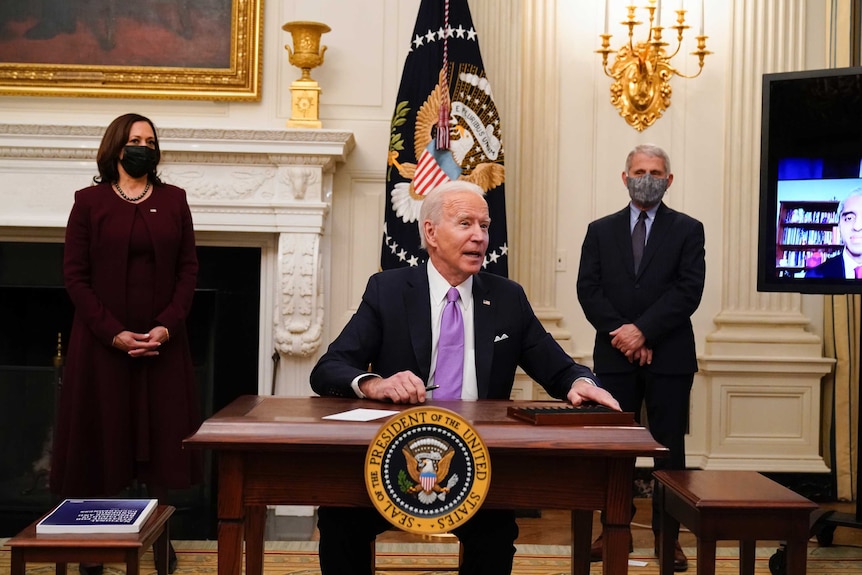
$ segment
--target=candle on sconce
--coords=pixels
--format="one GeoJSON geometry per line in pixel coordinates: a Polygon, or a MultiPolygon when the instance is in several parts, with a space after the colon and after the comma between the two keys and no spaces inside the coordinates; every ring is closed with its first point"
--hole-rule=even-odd
{"type": "Polygon", "coordinates": [[[608,34],[609,28],[609,0],[605,0],[604,15],[604,34],[608,34]]]}
{"type": "Polygon", "coordinates": [[[660,28],[661,24],[661,0],[657,0],[656,4],[655,19],[655,26],[660,28]]]}
{"type": "Polygon", "coordinates": [[[701,9],[700,30],[700,36],[704,36],[704,29],[705,31],[704,25],[705,17],[704,4],[704,0],[701,0],[701,9]]]}

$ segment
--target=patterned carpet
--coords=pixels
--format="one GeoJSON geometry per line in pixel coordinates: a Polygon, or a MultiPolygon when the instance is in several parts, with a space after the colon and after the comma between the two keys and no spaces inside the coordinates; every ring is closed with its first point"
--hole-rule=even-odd
{"type": "MultiPolygon", "coordinates": [[[[457,544],[390,544],[380,543],[377,548],[378,575],[399,575],[406,571],[419,575],[438,575],[456,573],[457,544]]],[[[267,544],[264,567],[265,575],[319,575],[315,542],[272,542],[267,544]]],[[[569,548],[562,546],[528,545],[519,546],[515,561],[514,575],[564,575],[570,573],[569,548]]],[[[810,548],[807,569],[808,575],[839,575],[862,572],[862,548],[847,546],[819,547],[813,542],[810,548]]],[[[174,541],[180,565],[174,575],[208,575],[217,573],[216,543],[207,541],[174,541]]],[[[637,549],[630,556],[629,575],[657,575],[659,569],[651,550],[637,549]]],[[[717,575],[728,575],[740,572],[735,548],[721,547],[718,551],[719,557],[716,569],[717,575]]],[[[755,574],[770,575],[769,558],[777,549],[764,545],[759,547],[755,574]]],[[[27,575],[53,575],[55,566],[46,564],[27,564],[27,575]]],[[[10,571],[10,556],[8,546],[0,549],[0,575],[8,575],[10,571]]],[[[141,566],[141,575],[151,575],[155,573],[150,553],[146,553],[141,566]]],[[[123,565],[108,565],[105,571],[105,575],[121,575],[124,571],[123,565]]],[[[694,549],[685,549],[691,561],[688,573],[695,574],[694,549]]],[[[593,563],[590,575],[601,574],[601,563],[593,563]]],[[[69,575],[78,575],[74,565],[69,565],[69,575]]]]}

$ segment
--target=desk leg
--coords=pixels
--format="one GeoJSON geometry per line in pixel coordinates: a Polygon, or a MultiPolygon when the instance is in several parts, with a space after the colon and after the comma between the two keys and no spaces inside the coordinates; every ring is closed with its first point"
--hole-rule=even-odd
{"type": "Polygon", "coordinates": [[[246,575],[263,575],[263,570],[265,525],[267,506],[246,506],[245,539],[246,575]]]}
{"type": "Polygon", "coordinates": [[[806,575],[806,567],[808,551],[808,544],[807,539],[792,540],[788,539],[786,545],[786,561],[787,575],[806,575]]]}
{"type": "Polygon", "coordinates": [[[593,516],[593,511],[577,510],[573,510],[571,517],[572,543],[571,554],[571,571],[572,575],[589,575],[590,567],[590,557],[591,535],[593,516]]]}
{"type": "Polygon", "coordinates": [[[716,551],[716,540],[708,540],[698,536],[697,543],[697,553],[696,557],[697,575],[715,575],[716,551]]]}
{"type": "Polygon", "coordinates": [[[241,570],[243,531],[242,523],[224,521],[220,519],[218,526],[218,575],[241,575],[241,570]]]}
{"type": "Polygon", "coordinates": [[[628,571],[628,565],[630,538],[630,529],[632,502],[632,488],[635,458],[622,458],[609,460],[607,477],[609,482],[607,489],[603,531],[603,575],[626,575],[628,571]]]}
{"type": "Polygon", "coordinates": [[[674,573],[673,566],[673,561],[675,549],[675,542],[665,534],[677,532],[679,525],[678,521],[666,511],[665,504],[665,486],[659,481],[655,481],[654,496],[653,505],[657,506],[660,511],[659,556],[660,575],[671,575],[674,573]]]}
{"type": "Polygon", "coordinates": [[[602,533],[603,545],[603,575],[626,575],[628,571],[629,547],[629,526],[610,525],[605,523],[602,533]]]}
{"type": "Polygon", "coordinates": [[[168,575],[169,553],[169,533],[168,524],[165,523],[164,527],[154,543],[152,547],[153,556],[156,562],[157,575],[168,575]]]}
{"type": "Polygon", "coordinates": [[[11,575],[25,575],[25,566],[24,555],[22,551],[18,549],[13,548],[11,552],[11,569],[10,571],[11,575]]]}
{"type": "Polygon", "coordinates": [[[740,566],[740,575],[754,575],[755,571],[756,545],[756,540],[740,540],[739,544],[740,566]]]}
{"type": "Polygon", "coordinates": [[[140,569],[140,556],[138,550],[130,550],[125,553],[126,575],[139,575],[140,569]]]}
{"type": "Polygon", "coordinates": [[[225,451],[218,453],[219,486],[218,495],[218,575],[240,575],[242,558],[244,533],[244,510],[243,503],[244,481],[244,460],[240,453],[225,451]]]}

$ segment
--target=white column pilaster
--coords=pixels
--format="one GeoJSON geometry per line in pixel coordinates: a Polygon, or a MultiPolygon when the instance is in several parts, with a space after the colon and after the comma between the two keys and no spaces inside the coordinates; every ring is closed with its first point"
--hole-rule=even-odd
{"type": "Polygon", "coordinates": [[[555,275],[558,193],[559,74],[556,13],[556,0],[479,0],[470,5],[479,32],[483,54],[494,54],[493,59],[485,58],[485,66],[494,88],[496,102],[501,112],[506,160],[506,191],[510,252],[510,275],[524,287],[539,318],[555,338],[567,346],[572,335],[558,326],[563,314],[556,308],[555,275]]]}
{"type": "MultiPolygon", "coordinates": [[[[493,54],[493,58],[483,57],[503,123],[506,175],[506,196],[510,253],[510,276],[523,285],[536,314],[548,331],[567,349],[571,348],[571,334],[560,326],[562,315],[556,305],[555,282],[555,262],[557,229],[558,185],[559,84],[556,11],[556,0],[477,0],[471,3],[471,11],[479,34],[483,54],[493,54]]],[[[543,398],[548,396],[519,371],[513,393],[514,398],[543,398]]]]}
{"type": "Polygon", "coordinates": [[[760,293],[756,291],[756,257],[760,168],[761,85],[763,73],[802,69],[805,62],[806,0],[732,0],[731,47],[727,101],[728,128],[726,132],[723,247],[722,310],[714,319],[716,330],[707,336],[705,350],[699,362],[709,404],[704,461],[705,467],[742,469],[752,466],[761,471],[827,471],[819,452],[820,377],[830,369],[831,361],[821,357],[821,339],[805,329],[810,322],[801,311],[801,295],[786,293],[760,293]]]}

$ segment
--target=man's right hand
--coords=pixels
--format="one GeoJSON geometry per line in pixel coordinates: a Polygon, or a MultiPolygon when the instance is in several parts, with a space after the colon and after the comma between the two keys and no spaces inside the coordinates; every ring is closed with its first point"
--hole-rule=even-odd
{"type": "Polygon", "coordinates": [[[410,371],[401,371],[385,379],[378,377],[370,377],[363,380],[358,384],[361,392],[368,398],[380,401],[388,401],[401,404],[415,404],[424,403],[426,398],[425,382],[410,371]]]}
{"type": "Polygon", "coordinates": [[[638,327],[632,323],[622,325],[608,334],[611,336],[611,345],[623,353],[631,360],[630,354],[631,354],[646,344],[646,338],[638,327]]]}

